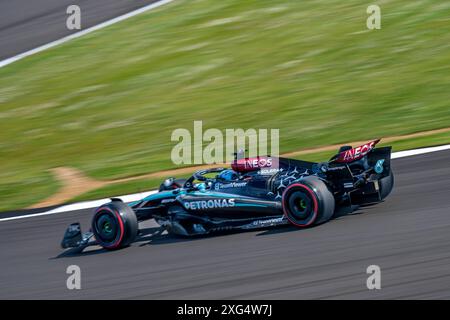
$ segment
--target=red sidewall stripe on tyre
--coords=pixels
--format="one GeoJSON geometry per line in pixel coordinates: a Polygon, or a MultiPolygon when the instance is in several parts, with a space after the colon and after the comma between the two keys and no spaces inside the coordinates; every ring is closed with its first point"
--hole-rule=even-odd
{"type": "Polygon", "coordinates": [[[312,189],[311,189],[307,186],[303,184],[296,183],[287,187],[283,194],[282,201],[283,212],[288,220],[295,225],[301,227],[305,227],[310,225],[316,220],[318,212],[318,203],[317,198],[315,194],[312,189]],[[313,200],[314,206],[313,210],[314,214],[313,216],[308,223],[304,224],[300,224],[290,219],[289,215],[286,209],[285,202],[285,196],[287,193],[287,191],[295,186],[300,187],[304,189],[309,193],[313,200]]]}
{"type": "Polygon", "coordinates": [[[116,241],[114,241],[112,245],[104,245],[105,248],[113,249],[118,247],[120,244],[123,238],[124,234],[124,225],[122,219],[120,215],[117,211],[113,211],[113,210],[107,207],[101,207],[95,212],[97,213],[104,210],[111,212],[112,214],[116,216],[119,223],[120,235],[119,239],[116,241]]]}

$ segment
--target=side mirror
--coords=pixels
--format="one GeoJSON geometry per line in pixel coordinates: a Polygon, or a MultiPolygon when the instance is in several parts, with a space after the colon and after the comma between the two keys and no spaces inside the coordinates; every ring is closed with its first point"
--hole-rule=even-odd
{"type": "Polygon", "coordinates": [[[174,178],[170,178],[166,179],[163,183],[164,187],[168,188],[172,186],[174,182],[174,178]]]}

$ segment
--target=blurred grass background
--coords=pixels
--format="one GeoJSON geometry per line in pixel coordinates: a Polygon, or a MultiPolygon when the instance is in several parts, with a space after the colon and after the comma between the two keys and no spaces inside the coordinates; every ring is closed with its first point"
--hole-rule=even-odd
{"type": "MultiPolygon", "coordinates": [[[[450,126],[450,3],[428,0],[411,1],[399,0],[373,2],[381,6],[382,30],[366,29],[367,1],[288,1],[250,0],[244,1],[180,0],[173,3],[0,69],[0,210],[25,207],[53,194],[60,187],[47,170],[59,166],[73,166],[98,179],[110,179],[137,175],[175,167],[169,158],[174,143],[170,141],[171,132],[177,128],[192,129],[194,120],[203,120],[204,128],[280,128],[280,152],[385,136],[405,134],[450,126]]],[[[406,143],[413,147],[450,142],[449,133],[430,139],[422,138],[406,143]]],[[[119,193],[134,188],[128,185],[112,191],[119,193]]]]}

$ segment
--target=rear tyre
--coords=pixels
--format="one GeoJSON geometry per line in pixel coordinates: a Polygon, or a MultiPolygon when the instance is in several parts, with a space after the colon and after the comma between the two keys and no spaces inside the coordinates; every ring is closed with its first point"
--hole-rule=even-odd
{"type": "Polygon", "coordinates": [[[334,197],[327,187],[325,183],[316,176],[309,176],[287,187],[283,194],[282,201],[283,211],[290,223],[298,227],[306,227],[322,223],[328,221],[333,216],[335,207],[335,201],[334,197]]]}
{"type": "Polygon", "coordinates": [[[136,237],[138,230],[138,224],[136,216],[133,210],[128,206],[122,202],[118,201],[114,201],[98,208],[95,213],[92,222],[92,231],[99,244],[105,249],[112,250],[122,248],[129,245],[136,237]]]}
{"type": "Polygon", "coordinates": [[[389,175],[379,180],[379,191],[381,200],[384,200],[391,192],[393,188],[394,184],[394,176],[392,170],[390,170],[389,173],[389,175]]]}

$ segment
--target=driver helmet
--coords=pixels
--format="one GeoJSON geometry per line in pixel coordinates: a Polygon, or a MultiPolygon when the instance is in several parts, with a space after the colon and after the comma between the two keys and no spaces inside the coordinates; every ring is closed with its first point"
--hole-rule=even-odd
{"type": "Polygon", "coordinates": [[[195,187],[199,190],[197,191],[204,192],[206,191],[206,184],[202,182],[203,183],[199,183],[195,184],[195,187]]]}
{"type": "Polygon", "coordinates": [[[220,180],[224,181],[229,182],[233,181],[238,180],[239,176],[238,175],[234,170],[228,169],[223,171],[216,177],[220,180]]]}

